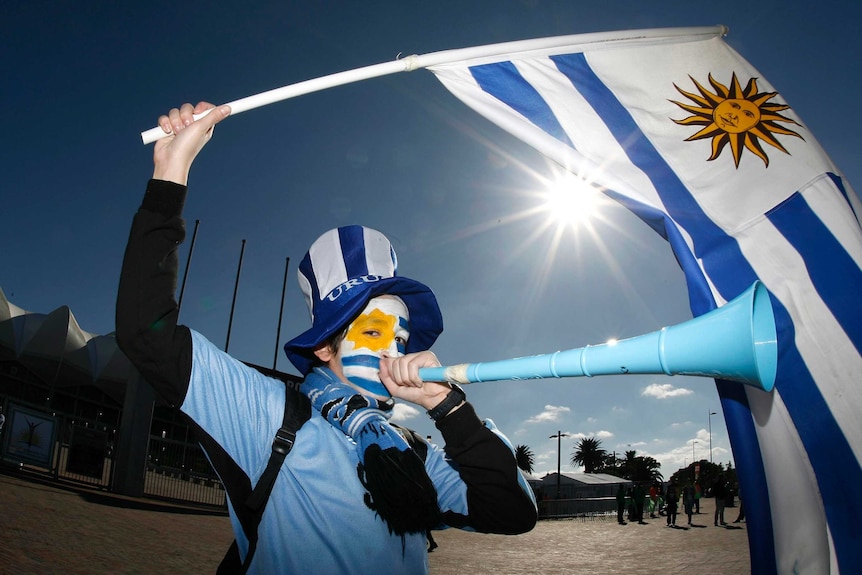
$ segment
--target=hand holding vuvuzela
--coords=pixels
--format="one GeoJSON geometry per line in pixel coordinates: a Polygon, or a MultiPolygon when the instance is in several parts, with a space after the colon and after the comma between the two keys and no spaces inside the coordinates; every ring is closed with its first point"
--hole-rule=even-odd
{"type": "Polygon", "coordinates": [[[419,374],[422,369],[439,367],[440,363],[435,354],[429,350],[397,357],[390,357],[383,355],[380,359],[380,379],[392,396],[419,405],[427,409],[431,409],[440,403],[451,389],[448,383],[423,381],[419,374]]]}

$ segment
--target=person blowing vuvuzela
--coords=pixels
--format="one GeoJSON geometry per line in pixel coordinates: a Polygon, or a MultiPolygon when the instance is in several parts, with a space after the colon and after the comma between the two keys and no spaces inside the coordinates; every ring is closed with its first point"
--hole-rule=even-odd
{"type": "Polygon", "coordinates": [[[182,214],[191,164],[212,136],[214,126],[230,114],[230,107],[203,103],[175,108],[157,122],[168,136],[155,144],[153,175],[131,229],[121,275],[117,307],[117,343],[148,382],[169,402],[194,422],[199,439],[227,491],[230,517],[236,539],[219,572],[280,573],[428,573],[427,530],[449,526],[484,532],[515,534],[532,530],[538,516],[532,491],[519,471],[511,445],[490,420],[480,421],[461,389],[445,382],[423,382],[417,370],[441,365],[430,348],[442,330],[442,319],[434,293],[422,283],[398,276],[395,252],[384,234],[366,227],[350,226],[327,231],[314,242],[299,267],[299,282],[312,316],[312,327],[284,345],[288,358],[305,377],[298,394],[277,379],[267,377],[220,350],[198,332],[177,323],[178,307],[174,297],[177,275],[177,249],[185,234],[182,214]],[[445,450],[390,422],[395,397],[424,407],[445,439],[445,450]],[[311,404],[293,441],[287,420],[294,407],[311,404]],[[271,465],[274,442],[287,454],[282,465],[271,465]],[[273,478],[268,494],[254,488],[265,479],[273,478]],[[213,108],[209,114],[195,121],[192,116],[213,108]]]}

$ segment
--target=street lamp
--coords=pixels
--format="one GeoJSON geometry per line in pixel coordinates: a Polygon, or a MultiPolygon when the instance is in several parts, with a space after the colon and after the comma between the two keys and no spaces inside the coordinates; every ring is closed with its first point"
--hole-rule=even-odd
{"type": "Polygon", "coordinates": [[[710,410],[708,418],[709,426],[709,449],[710,461],[712,464],[713,458],[712,450],[711,417],[712,415],[716,415],[716,412],[711,412],[710,410]]]}
{"type": "Polygon", "coordinates": [[[561,437],[568,436],[568,434],[564,434],[558,430],[557,434],[550,436],[551,439],[556,438],[557,440],[557,448],[558,453],[557,462],[557,499],[560,499],[560,452],[561,454],[560,441],[561,437]]]}
{"type": "Polygon", "coordinates": [[[693,440],[692,445],[692,458],[693,464],[696,460],[695,457],[695,444],[698,443],[697,440],[693,440]]]}

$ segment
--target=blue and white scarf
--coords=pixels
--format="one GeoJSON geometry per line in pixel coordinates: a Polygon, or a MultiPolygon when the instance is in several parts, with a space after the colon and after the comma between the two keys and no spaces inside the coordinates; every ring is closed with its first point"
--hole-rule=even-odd
{"type": "Polygon", "coordinates": [[[389,422],[394,404],[391,398],[384,402],[360,394],[353,388],[337,380],[329,370],[316,367],[306,378],[301,388],[313,405],[331,425],[353,439],[358,445],[360,457],[357,473],[366,490],[365,503],[385,520],[391,532],[399,535],[424,532],[440,523],[440,517],[436,489],[425,471],[423,462],[399,432],[389,422]]]}

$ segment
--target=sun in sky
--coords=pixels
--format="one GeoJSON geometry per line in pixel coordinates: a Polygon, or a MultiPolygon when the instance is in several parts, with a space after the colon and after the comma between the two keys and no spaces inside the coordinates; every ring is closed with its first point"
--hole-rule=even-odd
{"type": "Polygon", "coordinates": [[[548,183],[544,192],[545,208],[552,220],[562,227],[588,225],[596,215],[602,200],[600,193],[583,179],[571,173],[564,173],[548,183]]]}
{"type": "MultiPolygon", "coordinates": [[[[594,185],[582,175],[562,169],[552,169],[550,174],[537,179],[538,186],[530,192],[533,197],[534,207],[531,214],[538,219],[533,240],[545,242],[545,260],[536,264],[540,266],[535,276],[539,282],[548,274],[551,267],[555,265],[558,257],[580,260],[583,255],[582,250],[588,248],[593,256],[598,252],[609,265],[613,265],[615,257],[605,249],[598,227],[611,224],[608,213],[614,202],[608,198],[594,185]]],[[[541,293],[541,289],[537,289],[535,293],[541,293]]]]}
{"type": "Polygon", "coordinates": [[[761,158],[768,168],[769,160],[760,143],[762,141],[785,153],[790,154],[776,137],[777,134],[802,138],[798,133],[778,124],[782,122],[800,125],[796,121],[779,113],[790,108],[786,104],[768,102],[776,96],[777,92],[759,92],[756,78],[750,78],[744,90],[740,84],[734,72],[729,87],[722,84],[709,75],[709,82],[715,92],[711,92],[691,77],[701,95],[685,91],[674,84],[677,90],[692,101],[693,105],[669,100],[694,115],[680,120],[671,119],[677,124],[703,126],[701,130],[686,139],[688,141],[712,138],[712,153],[708,160],[713,161],[729,144],[737,169],[745,148],[761,158]]]}

